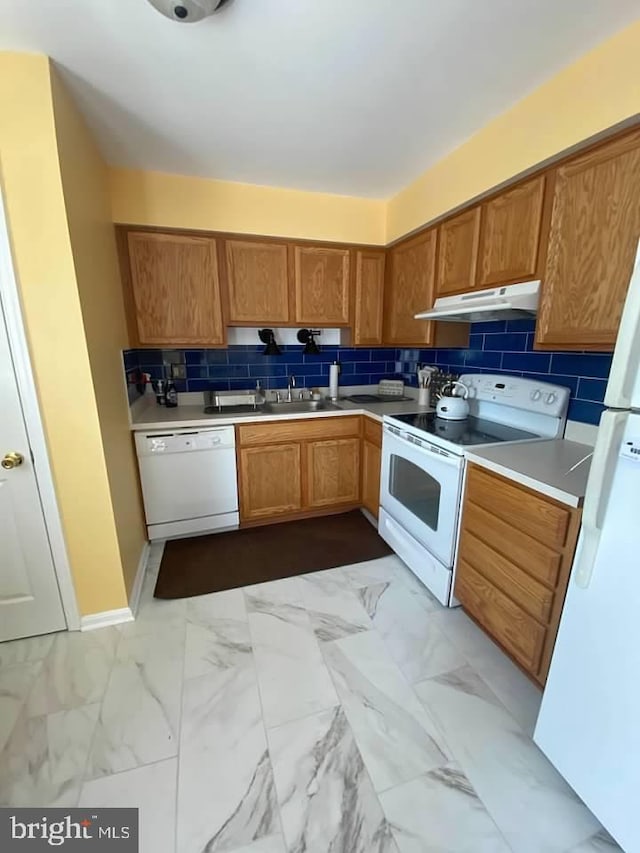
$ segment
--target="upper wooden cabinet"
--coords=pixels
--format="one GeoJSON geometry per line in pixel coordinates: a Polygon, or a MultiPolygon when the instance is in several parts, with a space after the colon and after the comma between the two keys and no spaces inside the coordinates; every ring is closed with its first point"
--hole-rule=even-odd
{"type": "Polygon", "coordinates": [[[439,228],[439,243],[436,288],[436,296],[446,296],[470,290],[476,285],[476,269],[480,228],[480,207],[473,207],[445,222],[439,228]]]}
{"type": "Polygon", "coordinates": [[[382,344],[383,324],[384,278],[385,270],[385,252],[376,250],[356,250],[355,255],[355,274],[353,292],[353,344],[357,346],[375,346],[382,344]]]}
{"type": "Polygon", "coordinates": [[[482,205],[480,239],[476,284],[480,289],[495,285],[513,283],[535,278],[538,272],[538,261],[540,245],[545,184],[545,175],[540,175],[500,194],[482,205]]]}
{"type": "Polygon", "coordinates": [[[640,235],[640,130],[600,146],[558,167],[555,173],[550,232],[540,309],[536,332],[536,347],[543,348],[584,349],[613,349],[640,235]]]}
{"type": "Polygon", "coordinates": [[[232,324],[286,324],[290,321],[289,303],[288,248],[286,243],[256,241],[252,240],[225,240],[226,276],[228,295],[228,321],[232,324]]]}
{"type": "Polygon", "coordinates": [[[216,242],[215,238],[139,231],[129,231],[127,235],[128,259],[123,259],[123,274],[131,345],[154,345],[215,346],[224,344],[225,340],[222,316],[216,242]]]}
{"type": "Polygon", "coordinates": [[[433,304],[435,280],[437,230],[433,228],[394,246],[389,253],[389,264],[386,283],[384,327],[384,343],[392,345],[423,346],[432,344],[434,336],[434,323],[413,319],[416,313],[426,310],[433,304]]]}
{"type": "Polygon", "coordinates": [[[337,248],[321,246],[293,245],[294,261],[295,319],[297,323],[315,326],[347,326],[349,321],[350,250],[346,248],[337,248]]]}

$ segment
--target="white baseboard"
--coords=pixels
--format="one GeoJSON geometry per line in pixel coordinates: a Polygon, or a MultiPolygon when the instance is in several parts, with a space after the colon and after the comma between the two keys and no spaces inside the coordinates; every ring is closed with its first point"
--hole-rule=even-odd
{"type": "Polygon", "coordinates": [[[89,631],[134,621],[134,617],[130,607],[96,613],[81,617],[80,626],[80,631],[89,631]]]}
{"type": "Polygon", "coordinates": [[[150,551],[150,542],[145,542],[142,549],[131,592],[129,602],[129,607],[134,619],[137,615],[142,588],[150,551]]]}

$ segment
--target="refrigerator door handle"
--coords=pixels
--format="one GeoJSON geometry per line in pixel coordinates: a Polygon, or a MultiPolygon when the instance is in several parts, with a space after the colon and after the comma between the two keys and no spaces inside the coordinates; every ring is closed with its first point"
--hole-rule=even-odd
{"type": "Polygon", "coordinates": [[[612,408],[628,409],[635,405],[632,399],[640,370],[640,241],[639,243],[619,329],[605,397],[605,405],[612,408]]]}
{"type": "Polygon", "coordinates": [[[581,588],[586,589],[591,581],[607,505],[609,498],[622,438],[628,417],[628,412],[619,412],[605,411],[601,419],[597,442],[589,475],[582,519],[582,537],[574,573],[575,583],[581,588]]]}

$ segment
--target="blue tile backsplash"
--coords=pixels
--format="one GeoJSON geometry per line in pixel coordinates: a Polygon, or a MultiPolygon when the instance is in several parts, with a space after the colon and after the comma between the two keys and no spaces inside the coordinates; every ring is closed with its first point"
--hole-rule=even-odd
{"type": "Polygon", "coordinates": [[[453,372],[478,372],[514,375],[550,382],[571,388],[571,395],[568,417],[573,420],[597,425],[604,407],[603,401],[612,358],[612,353],[550,352],[533,352],[535,321],[527,319],[511,321],[495,321],[472,324],[469,349],[447,349],[429,350],[399,349],[398,354],[398,371],[406,383],[416,384],[415,373],[418,362],[434,363],[443,369],[453,372]]]}
{"type": "Polygon", "coordinates": [[[224,350],[189,349],[183,350],[141,349],[124,351],[125,371],[145,371],[154,379],[165,377],[170,363],[185,364],[186,378],[174,380],[178,391],[233,390],[254,387],[257,379],[268,389],[286,388],[288,376],[293,374],[301,387],[328,386],[329,364],[338,359],[342,367],[340,382],[344,385],[374,385],[384,378],[403,378],[406,384],[416,386],[417,363],[437,364],[441,369],[452,372],[480,372],[522,376],[565,386],[571,389],[569,419],[597,425],[603,410],[603,400],[612,357],[611,353],[549,352],[533,352],[535,320],[479,322],[472,325],[469,349],[406,349],[384,348],[356,349],[334,346],[323,347],[318,355],[303,355],[301,345],[284,345],[280,356],[263,356],[263,345],[233,345],[224,350]]]}
{"type": "Polygon", "coordinates": [[[169,368],[164,366],[173,363],[184,363],[186,368],[186,380],[174,380],[178,391],[229,390],[253,388],[258,378],[265,389],[287,388],[287,376],[294,375],[300,387],[328,386],[329,366],[334,360],[339,360],[342,368],[341,384],[360,385],[377,384],[382,378],[394,377],[396,370],[397,350],[392,348],[353,349],[344,347],[323,347],[319,355],[303,355],[301,345],[283,345],[281,356],[263,356],[264,345],[233,345],[224,350],[163,350],[145,349],[124,351],[126,371],[137,370],[150,374],[153,380],[168,376],[169,368]]]}

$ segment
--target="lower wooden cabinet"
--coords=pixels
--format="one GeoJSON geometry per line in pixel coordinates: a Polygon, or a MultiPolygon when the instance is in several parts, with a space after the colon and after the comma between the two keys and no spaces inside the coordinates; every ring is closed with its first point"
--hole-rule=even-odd
{"type": "Polygon", "coordinates": [[[240,512],[242,520],[255,520],[299,512],[302,507],[301,474],[301,446],[295,442],[290,444],[276,444],[263,447],[254,447],[240,448],[238,453],[239,473],[240,512]]]}
{"type": "Polygon", "coordinates": [[[545,683],[564,601],[580,523],[581,511],[569,507],[471,463],[468,469],[463,507],[455,586],[455,595],[465,609],[540,686],[545,683]]]}
{"type": "Polygon", "coordinates": [[[306,447],[307,457],[307,504],[310,508],[331,507],[345,503],[349,504],[358,503],[360,495],[360,438],[349,438],[309,442],[306,447]]]}
{"type": "Polygon", "coordinates": [[[361,492],[362,506],[366,509],[376,518],[378,517],[380,489],[381,461],[382,425],[365,417],[363,421],[363,431],[361,465],[361,492]]]}
{"type": "Polygon", "coordinates": [[[280,518],[327,513],[335,509],[356,507],[360,505],[361,416],[345,416],[333,418],[321,418],[237,425],[236,430],[237,455],[239,472],[240,518],[242,523],[255,523],[280,518]]]}

